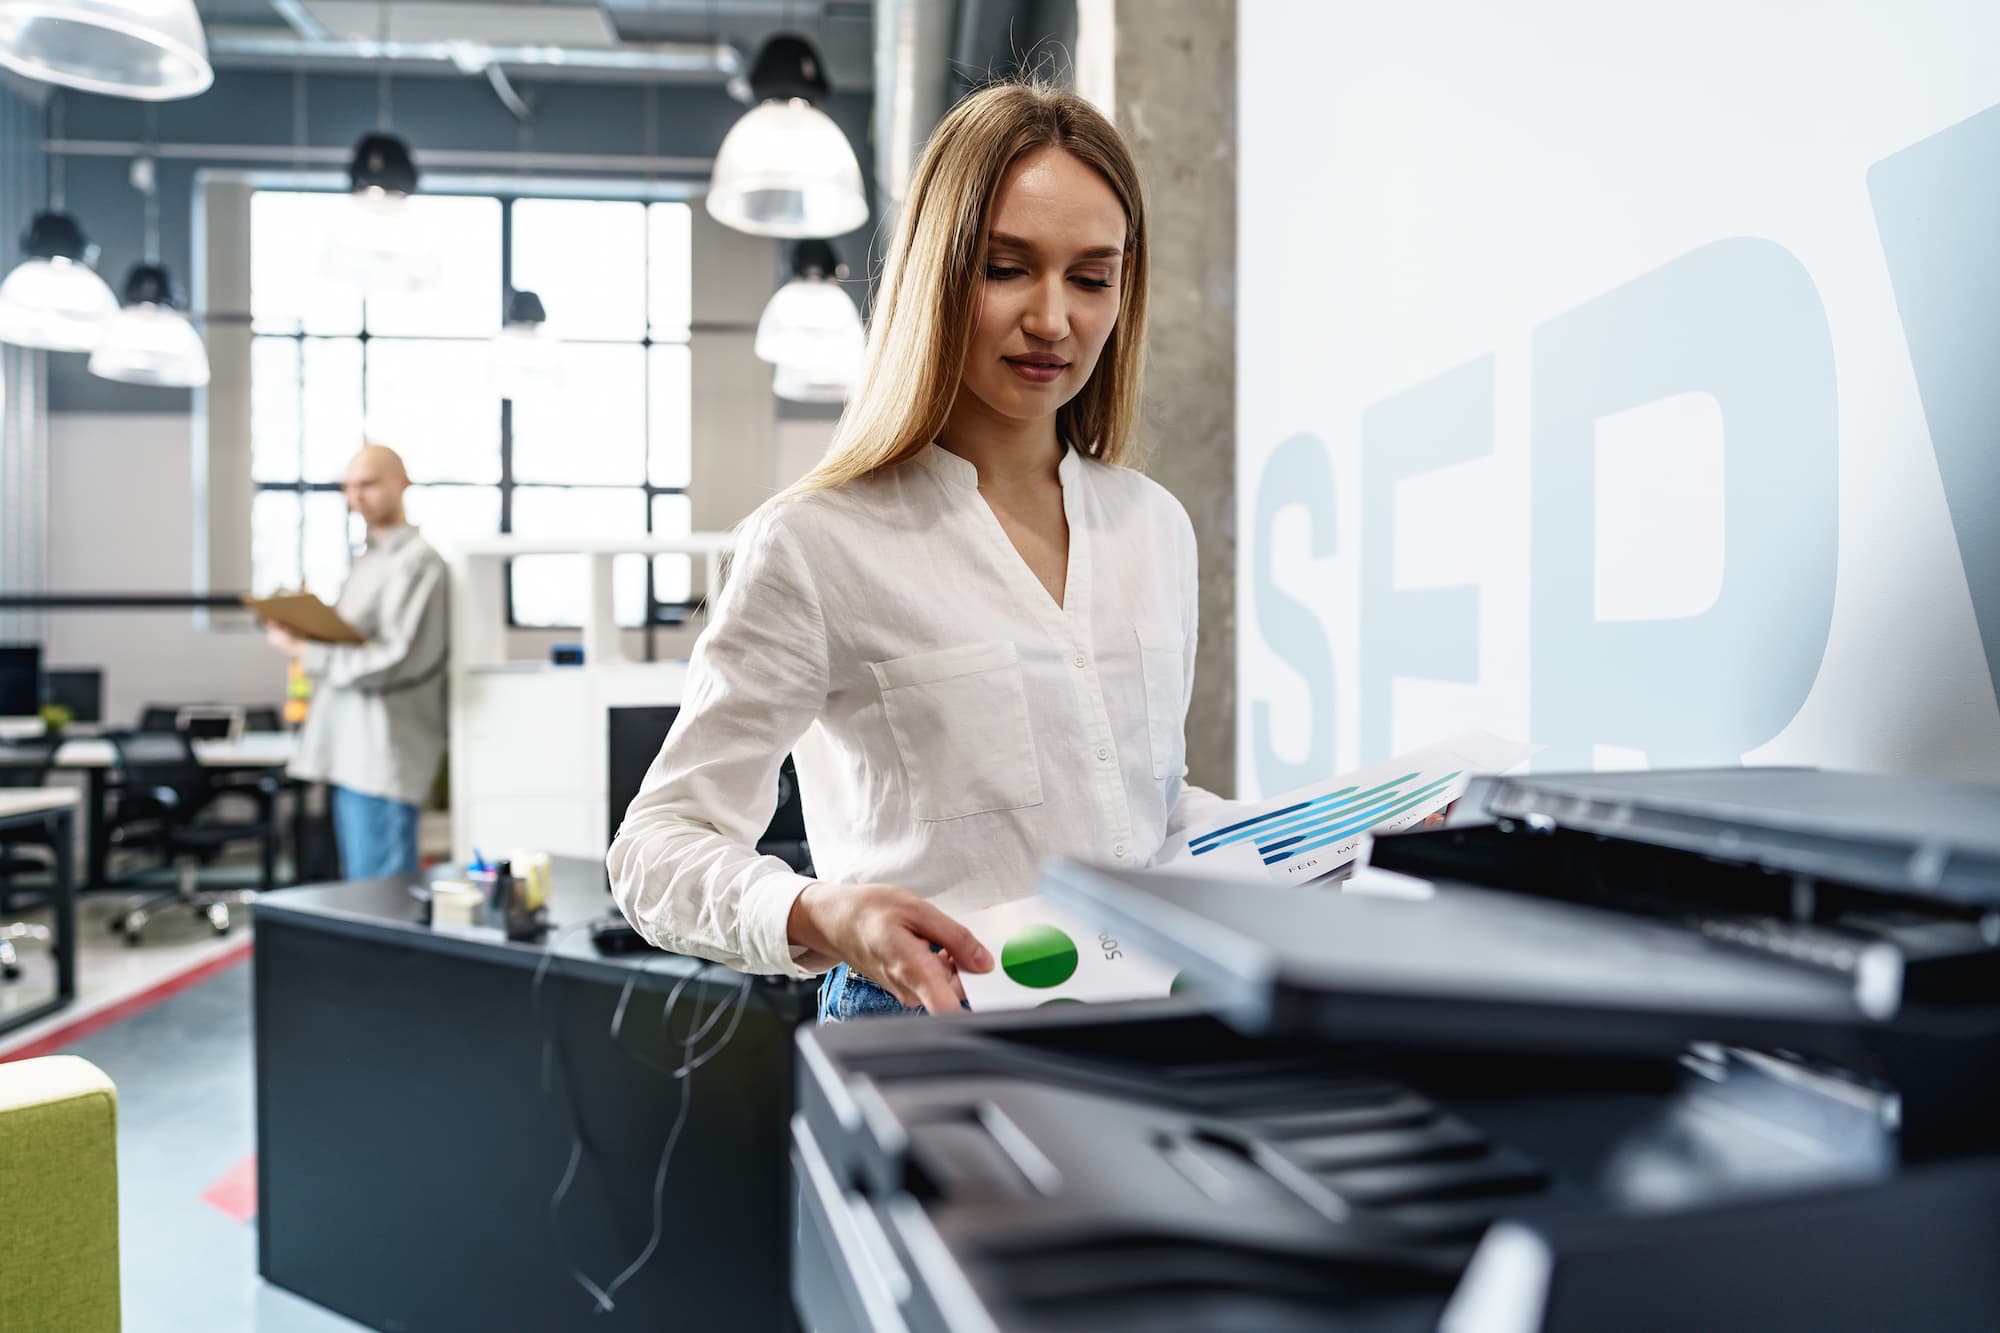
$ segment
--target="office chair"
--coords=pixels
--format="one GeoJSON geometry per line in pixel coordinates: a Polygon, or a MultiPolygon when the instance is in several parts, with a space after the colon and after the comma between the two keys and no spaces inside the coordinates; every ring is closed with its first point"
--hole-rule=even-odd
{"type": "Polygon", "coordinates": [[[117,754],[117,778],[106,820],[110,847],[156,850],[162,867],[179,866],[179,879],[175,889],[133,903],[110,924],[135,946],[154,910],[164,904],[185,903],[219,935],[231,929],[230,905],[253,901],[255,893],[200,889],[199,870],[233,844],[254,840],[259,844],[261,891],[275,887],[275,862],[280,827],[276,809],[280,780],[268,776],[251,783],[221,784],[198,762],[188,735],[172,730],[162,732],[116,733],[110,738],[117,754]],[[219,817],[220,807],[231,798],[243,798],[255,808],[254,819],[230,821],[219,817]]]}
{"type": "MultiPolygon", "coordinates": [[[[54,874],[55,853],[48,833],[39,828],[0,829],[0,918],[15,910],[13,877],[21,872],[54,874]]],[[[0,785],[19,787],[47,786],[55,755],[63,740],[58,736],[46,736],[9,744],[5,748],[9,763],[0,769],[0,785]]],[[[16,941],[31,940],[45,944],[51,937],[46,927],[24,921],[0,922],[0,978],[11,982],[21,975],[16,941]]]]}
{"type": "Polygon", "coordinates": [[[283,729],[278,707],[204,704],[185,704],[167,705],[149,704],[143,708],[137,731],[142,732],[188,731],[199,739],[214,739],[245,732],[274,732],[283,729]],[[240,725],[218,730],[212,725],[215,717],[240,717],[240,725]]]}
{"type": "Polygon", "coordinates": [[[179,706],[149,704],[143,708],[137,728],[137,732],[152,734],[177,730],[178,726],[179,706]]]}
{"type": "Polygon", "coordinates": [[[782,762],[778,779],[778,802],[771,822],[756,844],[756,851],[782,859],[796,873],[810,876],[814,874],[798,791],[798,783],[793,757],[788,754],[782,762]]]}

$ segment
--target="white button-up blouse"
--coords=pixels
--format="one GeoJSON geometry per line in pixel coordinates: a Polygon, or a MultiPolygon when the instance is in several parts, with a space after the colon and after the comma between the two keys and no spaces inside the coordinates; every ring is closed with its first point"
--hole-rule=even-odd
{"type": "Polygon", "coordinates": [[[1067,451],[1058,468],[1070,538],[1065,596],[1059,607],[1016,550],[977,488],[975,465],[932,444],[908,462],[844,486],[768,503],[742,527],[727,584],[693,656],[680,713],[607,857],[615,895],[629,918],[656,945],[754,972],[808,977],[786,935],[791,904],[810,881],[752,847],[774,813],[777,769],[792,751],[816,874],[827,883],[899,883],[957,915],[1033,893],[1039,865],[1050,856],[1144,865],[1174,833],[1227,811],[1227,801],[1185,783],[1184,726],[1196,652],[1196,553],[1192,525],[1177,499],[1143,474],[1067,451]]]}

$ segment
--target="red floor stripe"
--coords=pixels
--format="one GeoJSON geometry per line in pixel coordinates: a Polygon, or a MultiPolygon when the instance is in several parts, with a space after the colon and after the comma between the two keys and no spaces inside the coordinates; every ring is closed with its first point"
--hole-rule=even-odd
{"type": "Polygon", "coordinates": [[[148,988],[115,1004],[59,1025],[20,1047],[0,1053],[0,1064],[54,1053],[86,1037],[131,1017],[222,972],[247,960],[253,952],[254,939],[244,938],[222,953],[184,971],[167,977],[148,988]]]}
{"type": "Polygon", "coordinates": [[[228,1171],[201,1196],[204,1201],[212,1205],[238,1223],[248,1223],[257,1216],[257,1159],[254,1152],[228,1171]]]}

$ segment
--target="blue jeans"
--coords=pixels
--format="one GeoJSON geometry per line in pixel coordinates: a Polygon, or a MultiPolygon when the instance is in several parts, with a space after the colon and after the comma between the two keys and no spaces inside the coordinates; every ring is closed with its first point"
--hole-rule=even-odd
{"type": "Polygon", "coordinates": [[[818,1021],[822,1024],[843,1022],[861,1018],[925,1013],[923,1009],[904,1006],[888,991],[864,977],[854,973],[842,962],[824,975],[818,994],[818,1021]]]}
{"type": "Polygon", "coordinates": [[[417,874],[418,870],[418,808],[413,804],[367,795],[337,786],[330,787],[335,836],[339,847],[342,878],[353,880],[417,874]]]}

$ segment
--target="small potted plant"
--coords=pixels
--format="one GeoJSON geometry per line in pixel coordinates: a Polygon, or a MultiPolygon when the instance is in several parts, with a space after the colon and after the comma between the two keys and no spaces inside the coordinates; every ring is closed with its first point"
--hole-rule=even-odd
{"type": "Polygon", "coordinates": [[[50,703],[42,706],[38,712],[48,736],[60,738],[66,729],[74,720],[73,711],[64,704],[50,703]]]}

